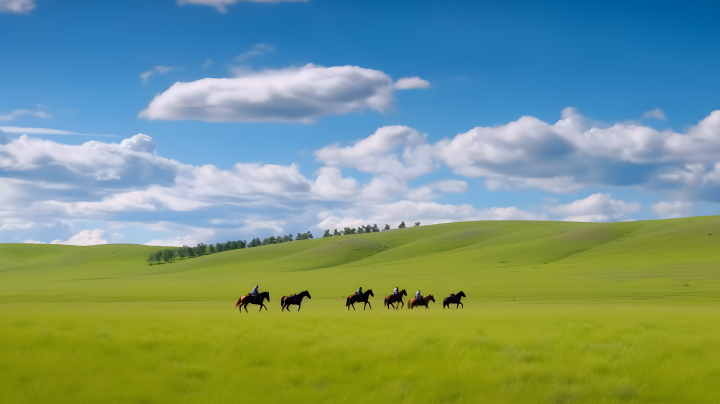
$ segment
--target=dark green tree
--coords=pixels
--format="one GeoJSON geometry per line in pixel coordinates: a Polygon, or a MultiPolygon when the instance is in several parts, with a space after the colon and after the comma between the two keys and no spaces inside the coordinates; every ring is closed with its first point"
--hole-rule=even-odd
{"type": "Polygon", "coordinates": [[[218,243],[217,242],[216,247],[217,252],[223,252],[224,250],[224,244],[222,243],[218,243]]]}
{"type": "Polygon", "coordinates": [[[155,253],[151,253],[149,257],[148,256],[147,261],[151,266],[155,261],[156,263],[155,254],[155,253]]]}
{"type": "Polygon", "coordinates": [[[329,229],[325,230],[324,235],[323,233],[323,238],[330,237],[332,236],[329,229]]]}
{"type": "Polygon", "coordinates": [[[377,225],[378,224],[374,224],[372,228],[372,232],[378,232],[380,231],[377,225]]]}
{"type": "Polygon", "coordinates": [[[214,245],[212,244],[211,243],[208,247],[208,252],[211,253],[215,253],[216,251],[216,249],[214,245]]]}
{"type": "Polygon", "coordinates": [[[207,247],[206,245],[202,243],[198,243],[197,247],[196,248],[196,255],[201,256],[205,254],[207,249],[207,247]]]}
{"type": "Polygon", "coordinates": [[[313,239],[313,236],[310,231],[308,231],[306,232],[307,238],[312,239],[313,239]]]}
{"type": "Polygon", "coordinates": [[[162,251],[158,251],[154,254],[155,258],[155,261],[158,262],[162,261],[163,259],[163,253],[162,251]]]}
{"type": "Polygon", "coordinates": [[[336,229],[334,229],[333,236],[341,236],[342,234],[336,229]]]}
{"type": "Polygon", "coordinates": [[[165,249],[162,253],[162,260],[166,262],[171,261],[174,256],[175,253],[174,250],[169,249],[165,249]]]}
{"type": "Polygon", "coordinates": [[[182,259],[183,258],[186,256],[186,251],[184,247],[181,247],[176,250],[176,256],[177,256],[182,259]]]}
{"type": "Polygon", "coordinates": [[[416,222],[414,226],[415,227],[419,227],[420,226],[420,222],[416,222]]]}
{"type": "Polygon", "coordinates": [[[402,229],[406,228],[406,226],[403,220],[400,225],[399,224],[398,229],[402,229]]]}
{"type": "Polygon", "coordinates": [[[386,224],[383,230],[384,231],[388,231],[392,229],[390,227],[389,224],[386,224]]]}

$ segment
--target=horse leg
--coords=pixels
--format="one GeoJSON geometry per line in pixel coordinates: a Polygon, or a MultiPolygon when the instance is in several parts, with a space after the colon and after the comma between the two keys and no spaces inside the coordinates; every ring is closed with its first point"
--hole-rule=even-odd
{"type": "Polygon", "coordinates": [[[247,314],[248,312],[247,307],[247,303],[243,306],[246,312],[247,314]]]}
{"type": "Polygon", "coordinates": [[[299,312],[301,307],[301,303],[298,303],[298,310],[297,311],[299,312]]]}
{"type": "Polygon", "coordinates": [[[463,302],[459,302],[459,303],[464,309],[464,304],[461,303],[463,302]]]}
{"type": "Polygon", "coordinates": [[[351,305],[354,311],[355,311],[354,303],[355,302],[351,303],[351,305]]]}

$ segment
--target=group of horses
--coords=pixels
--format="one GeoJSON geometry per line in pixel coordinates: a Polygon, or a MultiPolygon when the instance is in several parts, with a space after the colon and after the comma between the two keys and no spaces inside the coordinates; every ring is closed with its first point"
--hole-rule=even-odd
{"type": "MultiPolygon", "coordinates": [[[[241,296],[235,304],[235,308],[239,307],[240,313],[244,307],[247,314],[247,304],[260,305],[260,312],[263,308],[267,309],[264,303],[266,299],[270,302],[269,292],[260,292],[257,296],[245,295],[241,296]]],[[[302,301],[304,297],[311,299],[310,293],[307,290],[291,296],[283,296],[281,299],[281,311],[288,310],[290,305],[297,305],[300,312],[302,301]]],[[[360,295],[351,295],[347,297],[346,304],[347,310],[351,307],[355,310],[354,303],[364,303],[363,310],[368,306],[372,307],[369,301],[370,296],[375,297],[371,288],[360,295]]],[[[397,310],[402,306],[404,308],[403,296],[407,296],[407,292],[404,288],[399,293],[387,296],[384,300],[384,305],[389,309],[392,307],[397,310]]],[[[409,300],[408,305],[409,309],[419,306],[425,306],[428,310],[430,301],[435,302],[435,297],[431,294],[425,296],[421,299],[413,298],[409,300]]],[[[443,300],[443,308],[448,307],[452,304],[456,304],[456,309],[460,306],[464,306],[460,299],[466,296],[462,290],[459,293],[450,295],[443,300]]]]}
{"type": "MultiPolygon", "coordinates": [[[[348,310],[352,307],[354,311],[355,309],[354,303],[364,303],[363,308],[364,310],[368,305],[372,308],[368,298],[375,295],[370,288],[361,295],[351,295],[347,297],[346,306],[348,310]]],[[[403,296],[407,296],[407,291],[404,289],[395,294],[386,296],[384,300],[384,306],[390,309],[390,306],[396,310],[406,305],[403,300],[403,296]]],[[[423,299],[411,298],[408,303],[408,308],[412,309],[418,306],[425,306],[428,310],[430,301],[435,302],[435,297],[431,294],[428,295],[421,297],[423,299]]],[[[443,300],[443,309],[450,306],[450,304],[456,304],[456,309],[460,306],[464,307],[461,298],[466,296],[462,290],[459,293],[451,295],[443,300]]]]}

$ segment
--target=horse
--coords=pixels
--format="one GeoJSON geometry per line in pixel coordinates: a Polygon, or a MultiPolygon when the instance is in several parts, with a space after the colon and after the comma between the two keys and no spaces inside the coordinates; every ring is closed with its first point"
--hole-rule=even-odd
{"type": "Polygon", "coordinates": [[[450,304],[456,304],[456,309],[457,309],[459,305],[463,305],[463,309],[465,307],[461,301],[461,297],[466,297],[466,296],[463,291],[460,291],[460,292],[456,294],[452,294],[448,297],[446,297],[443,301],[443,310],[447,305],[448,309],[450,304]]]}
{"type": "Polygon", "coordinates": [[[239,298],[235,305],[236,309],[240,305],[240,312],[242,312],[242,308],[245,308],[247,314],[247,305],[250,304],[260,305],[261,306],[259,311],[261,311],[264,306],[267,312],[267,307],[263,304],[263,300],[267,298],[268,302],[270,301],[269,292],[261,292],[255,297],[248,295],[244,295],[239,298]]]}
{"type": "Polygon", "coordinates": [[[300,311],[302,299],[307,296],[309,300],[311,297],[307,290],[292,296],[283,296],[281,299],[281,306],[283,311],[287,308],[289,313],[289,305],[298,305],[298,312],[300,311]]]}
{"type": "Polygon", "coordinates": [[[418,298],[411,298],[408,304],[409,309],[411,309],[415,307],[415,306],[424,305],[428,310],[430,301],[435,302],[434,296],[432,295],[428,295],[423,297],[422,302],[418,302],[418,298]]]}
{"type": "Polygon", "coordinates": [[[393,303],[400,302],[404,308],[404,303],[402,299],[402,295],[407,296],[406,290],[404,289],[397,294],[395,295],[390,295],[385,298],[384,302],[384,306],[387,306],[388,310],[391,306],[396,309],[400,306],[396,307],[393,303]]]}
{"type": "Polygon", "coordinates": [[[369,290],[365,291],[361,296],[355,295],[351,295],[347,298],[346,302],[346,306],[349,312],[350,305],[355,311],[354,303],[358,303],[363,302],[364,304],[363,310],[368,304],[372,308],[370,303],[368,299],[368,295],[373,296],[374,298],[374,294],[370,288],[369,290]]]}

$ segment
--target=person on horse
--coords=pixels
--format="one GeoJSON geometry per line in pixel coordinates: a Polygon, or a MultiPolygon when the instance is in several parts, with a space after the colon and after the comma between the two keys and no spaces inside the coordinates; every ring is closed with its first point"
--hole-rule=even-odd
{"type": "Polygon", "coordinates": [[[258,290],[258,286],[260,285],[256,285],[252,290],[250,294],[251,298],[252,296],[253,301],[255,301],[259,293],[258,290]]]}
{"type": "Polygon", "coordinates": [[[392,295],[398,295],[399,293],[399,288],[397,287],[395,287],[393,292],[392,295]]]}
{"type": "Polygon", "coordinates": [[[420,290],[417,290],[415,298],[417,299],[416,302],[417,305],[424,305],[424,302],[423,297],[421,294],[420,290]]]}
{"type": "Polygon", "coordinates": [[[357,299],[360,299],[363,295],[362,287],[358,287],[360,288],[355,292],[355,296],[357,296],[357,299]]]}

